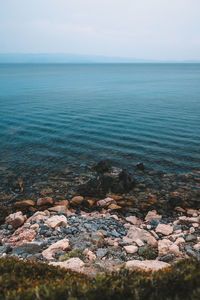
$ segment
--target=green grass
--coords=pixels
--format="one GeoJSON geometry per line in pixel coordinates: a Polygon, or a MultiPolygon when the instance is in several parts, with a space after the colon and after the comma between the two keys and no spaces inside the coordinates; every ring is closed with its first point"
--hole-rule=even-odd
{"type": "Polygon", "coordinates": [[[91,278],[84,275],[51,266],[44,264],[25,262],[11,258],[4,258],[0,260],[0,299],[15,300],[23,299],[24,300],[34,299],[43,300],[48,299],[55,300],[68,299],[72,300],[77,299],[113,299],[133,299],[146,300],[157,299],[162,300],[173,299],[177,300],[194,299],[200,299],[200,262],[192,259],[181,261],[169,268],[154,273],[148,272],[142,272],[138,271],[130,272],[126,270],[122,270],[118,273],[99,275],[95,278],[91,278]]]}

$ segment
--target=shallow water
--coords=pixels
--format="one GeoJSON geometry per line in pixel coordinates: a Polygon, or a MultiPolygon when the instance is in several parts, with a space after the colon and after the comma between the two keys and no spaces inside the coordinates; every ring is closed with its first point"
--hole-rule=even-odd
{"type": "Polygon", "coordinates": [[[88,164],[92,162],[107,158],[111,159],[116,166],[129,166],[142,161],[151,169],[174,173],[189,172],[200,168],[200,64],[98,64],[32,65],[11,65],[0,65],[0,166],[22,172],[27,168],[62,169],[73,164],[88,164]]]}

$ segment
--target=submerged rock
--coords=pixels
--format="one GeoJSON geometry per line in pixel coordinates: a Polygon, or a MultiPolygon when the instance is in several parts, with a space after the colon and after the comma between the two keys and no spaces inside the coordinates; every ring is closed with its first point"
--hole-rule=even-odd
{"type": "Polygon", "coordinates": [[[127,171],[125,170],[120,171],[122,172],[115,173],[111,173],[113,172],[107,173],[99,174],[91,179],[89,181],[82,185],[78,187],[78,191],[81,195],[86,196],[95,196],[97,197],[104,196],[108,193],[112,193],[121,194],[128,192],[135,186],[135,179],[133,175],[127,171]]]}

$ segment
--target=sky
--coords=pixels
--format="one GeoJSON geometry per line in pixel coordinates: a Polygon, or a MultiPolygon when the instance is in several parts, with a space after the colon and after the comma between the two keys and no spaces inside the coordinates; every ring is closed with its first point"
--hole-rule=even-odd
{"type": "Polygon", "coordinates": [[[0,0],[0,53],[66,53],[109,56],[128,57],[141,59],[164,60],[200,60],[200,0],[0,0]]]}

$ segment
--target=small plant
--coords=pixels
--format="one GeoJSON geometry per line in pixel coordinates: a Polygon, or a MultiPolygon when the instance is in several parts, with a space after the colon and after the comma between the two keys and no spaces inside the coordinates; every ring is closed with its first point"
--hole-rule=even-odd
{"type": "Polygon", "coordinates": [[[86,259],[86,256],[83,254],[81,250],[77,249],[73,249],[70,251],[66,252],[66,254],[62,255],[59,259],[60,263],[61,262],[65,261],[71,258],[75,258],[77,257],[81,259],[83,261],[87,260],[86,259]]]}
{"type": "Polygon", "coordinates": [[[156,250],[149,246],[145,246],[141,251],[141,253],[142,257],[148,260],[151,260],[156,259],[156,258],[158,254],[157,250],[156,250]]]}

